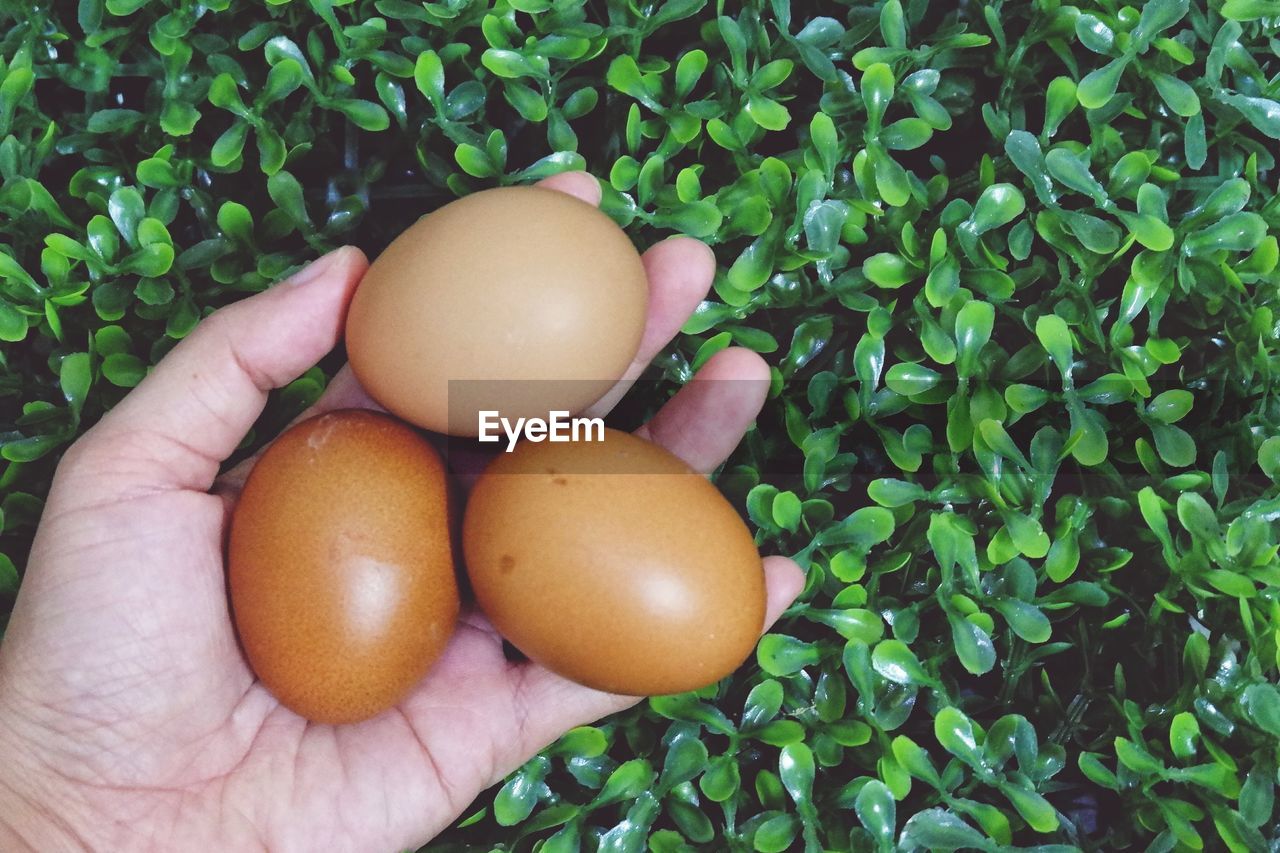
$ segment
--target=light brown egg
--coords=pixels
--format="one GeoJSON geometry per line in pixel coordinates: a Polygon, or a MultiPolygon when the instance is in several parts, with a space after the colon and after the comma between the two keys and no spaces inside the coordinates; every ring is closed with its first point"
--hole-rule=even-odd
{"type": "Polygon", "coordinates": [[[530,658],[579,683],[606,691],[634,695],[674,693],[703,687],[731,673],[752,651],[764,626],[765,586],[761,560],[748,529],[728,501],[709,482],[668,451],[629,434],[606,429],[603,442],[523,443],[500,457],[484,472],[470,496],[463,522],[464,560],[478,603],[500,633],[530,658]]]}
{"type": "Polygon", "coordinates": [[[352,369],[364,388],[389,411],[428,430],[475,437],[481,410],[494,410],[509,418],[546,416],[554,409],[577,414],[599,398],[621,377],[636,355],[646,319],[647,277],[639,256],[626,234],[599,209],[565,193],[536,187],[513,187],[481,191],[453,202],[424,217],[393,241],[371,266],[353,298],[346,326],[346,345],[352,369]]]}
{"type": "Polygon", "coordinates": [[[286,431],[264,453],[248,477],[232,518],[228,554],[230,599],[240,640],[253,671],[281,703],[308,719],[324,723],[347,723],[374,716],[402,699],[440,656],[454,629],[460,606],[451,537],[451,505],[444,466],[435,449],[409,427],[381,413],[346,409],[311,418],[286,431]]]}

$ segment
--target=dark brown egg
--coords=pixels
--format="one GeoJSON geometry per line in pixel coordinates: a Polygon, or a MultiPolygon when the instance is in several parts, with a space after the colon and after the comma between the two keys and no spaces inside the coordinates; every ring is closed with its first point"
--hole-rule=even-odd
{"type": "Polygon", "coordinates": [[[464,559],[479,604],[501,634],[533,660],[581,684],[607,691],[632,695],[675,693],[702,687],[731,673],[752,651],[764,626],[765,588],[761,561],[748,528],[717,488],[666,450],[629,434],[606,429],[603,442],[523,443],[500,457],[483,474],[470,496],[463,522],[464,559]]]}
{"type": "Polygon", "coordinates": [[[412,429],[383,414],[362,410],[344,410],[313,417],[284,432],[266,451],[250,473],[232,518],[228,555],[230,596],[236,626],[248,661],[260,680],[284,705],[310,720],[326,723],[353,722],[376,715],[402,699],[439,657],[454,629],[460,607],[451,540],[449,487],[438,453],[412,429]]]}
{"type": "Polygon", "coordinates": [[[474,193],[431,212],[396,238],[374,262],[354,295],[346,326],[346,344],[352,370],[369,394],[397,416],[430,430],[465,436],[478,435],[480,410],[498,411],[507,418],[547,417],[550,411],[577,413],[604,395],[626,371],[637,352],[645,324],[648,295],[646,272],[630,239],[609,217],[591,205],[562,192],[534,187],[506,187],[474,193]]]}

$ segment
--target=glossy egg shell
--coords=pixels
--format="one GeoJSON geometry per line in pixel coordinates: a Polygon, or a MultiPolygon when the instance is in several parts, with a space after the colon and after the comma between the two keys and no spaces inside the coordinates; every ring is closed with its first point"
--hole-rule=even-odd
{"type": "Polygon", "coordinates": [[[460,606],[452,542],[450,490],[442,462],[434,448],[409,427],[381,413],[348,409],[316,416],[285,431],[265,452],[250,473],[233,514],[228,547],[229,590],[235,625],[248,662],[261,681],[284,705],[310,720],[325,723],[355,722],[378,714],[403,698],[441,654],[454,629],[460,606]]]}
{"type": "Polygon", "coordinates": [[[645,323],[648,297],[646,274],[639,255],[625,233],[599,209],[565,193],[534,187],[510,187],[478,192],[443,206],[406,230],[376,259],[358,287],[346,323],[346,345],[351,365],[362,386],[389,411],[428,430],[466,436],[477,435],[480,409],[499,411],[504,417],[546,417],[553,409],[577,413],[601,397],[628,368],[637,352],[645,323]]]}
{"type": "Polygon", "coordinates": [[[478,603],[500,633],[529,658],[570,679],[593,688],[630,695],[667,694],[699,688],[730,674],[752,651],[762,630],[765,611],[765,586],[761,560],[750,533],[736,511],[708,480],[663,448],[629,434],[606,429],[604,442],[523,443],[494,461],[478,481],[468,501],[463,524],[464,560],[478,603]]]}

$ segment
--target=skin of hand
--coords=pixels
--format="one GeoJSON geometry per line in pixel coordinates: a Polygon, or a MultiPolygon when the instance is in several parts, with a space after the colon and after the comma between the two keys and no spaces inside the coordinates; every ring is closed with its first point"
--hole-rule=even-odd
{"type": "MultiPolygon", "coordinates": [[[[580,687],[530,662],[508,661],[499,636],[480,614],[467,608],[442,659],[399,706],[361,724],[315,725],[284,708],[256,681],[237,646],[225,589],[224,538],[230,510],[251,462],[218,477],[219,471],[263,409],[268,390],[288,383],[336,346],[349,298],[368,265],[358,249],[335,250],[273,288],[214,313],[159,363],[146,379],[67,451],[57,470],[0,656],[0,849],[151,849],[392,850],[421,845],[457,817],[476,796],[567,730],[630,706],[639,700],[580,687]]],[[[707,472],[731,453],[762,405],[768,385],[766,365],[753,353],[731,349],[719,353],[639,432],[707,472]]],[[[710,251],[698,241],[675,237],[643,255],[651,286],[649,319],[636,364],[593,414],[611,407],[652,357],[671,339],[708,290],[715,267],[710,251]]],[[[789,559],[765,558],[771,624],[800,591],[804,576],[789,559]]],[[[312,411],[373,404],[344,368],[312,411]]],[[[582,173],[552,177],[544,184],[598,203],[599,185],[582,173]]]]}

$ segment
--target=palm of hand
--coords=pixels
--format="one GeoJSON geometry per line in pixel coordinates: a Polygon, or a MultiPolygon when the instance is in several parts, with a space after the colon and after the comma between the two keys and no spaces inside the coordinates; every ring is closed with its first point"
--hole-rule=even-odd
{"type": "MultiPolygon", "coordinates": [[[[529,726],[529,711],[561,687],[572,701],[580,690],[539,669],[507,661],[499,638],[480,616],[465,616],[444,658],[399,709],[357,726],[312,725],[277,703],[249,670],[236,644],[226,604],[222,558],[224,502],[214,495],[181,491],[153,494],[103,506],[70,509],[48,520],[33,558],[58,570],[36,576],[52,584],[74,577],[83,591],[72,606],[33,614],[41,629],[16,666],[40,705],[32,707],[15,695],[16,734],[66,750],[54,759],[83,790],[98,792],[84,806],[105,812],[133,832],[163,829],[206,813],[232,819],[202,828],[213,843],[239,848],[252,841],[278,846],[393,848],[436,833],[479,792],[551,736],[529,726]],[[141,541],[131,531],[156,531],[141,541]]],[[[584,709],[583,721],[628,702],[595,693],[597,712],[584,709]]]]}
{"type": "MultiPolygon", "coordinates": [[[[286,285],[240,303],[197,330],[151,376],[66,455],[58,472],[31,555],[18,607],[0,652],[0,737],[18,775],[6,781],[26,804],[43,803],[50,811],[43,832],[88,846],[189,845],[386,849],[416,845],[444,827],[480,792],[564,731],[635,702],[573,685],[533,663],[508,661],[499,636],[478,613],[465,612],[446,654],[398,708],[360,724],[337,727],[310,723],[280,705],[254,677],[237,645],[227,605],[223,557],[226,524],[245,465],[213,484],[218,467],[260,412],[266,388],[282,385],[331,348],[340,331],[341,315],[365,262],[350,250],[330,256],[310,281],[286,285]]],[[[643,431],[707,471],[731,451],[763,400],[762,384],[693,382],[643,431]]],[[[633,377],[675,331],[709,286],[708,258],[695,244],[674,240],[647,253],[654,305],[633,377]]],[[[767,559],[771,619],[798,590],[799,573],[787,560],[767,559]]],[[[757,357],[729,350],[707,365],[700,377],[763,378],[757,357]]],[[[372,404],[345,371],[316,408],[372,404]]],[[[578,176],[563,176],[552,184],[590,198],[594,189],[578,176]]]]}

